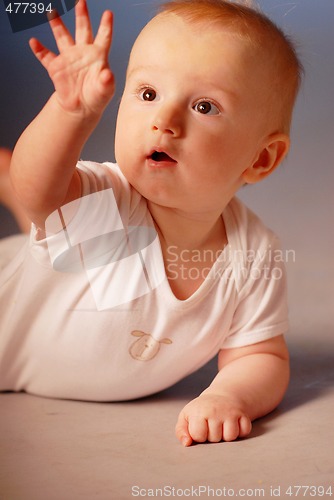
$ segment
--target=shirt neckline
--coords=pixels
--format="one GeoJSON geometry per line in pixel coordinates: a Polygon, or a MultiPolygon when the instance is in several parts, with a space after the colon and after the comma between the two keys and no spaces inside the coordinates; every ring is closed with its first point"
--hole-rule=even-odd
{"type": "Polygon", "coordinates": [[[191,296],[186,299],[178,299],[174,294],[170,286],[165,270],[161,246],[159,243],[159,259],[162,263],[165,277],[160,286],[155,290],[159,295],[163,295],[164,300],[168,302],[171,307],[179,309],[186,309],[195,306],[196,304],[204,299],[222,276],[226,268],[231,262],[231,246],[234,246],[234,239],[235,235],[233,218],[231,212],[230,202],[225,208],[221,216],[222,216],[227,237],[227,243],[213,264],[207,276],[196,291],[191,296]]]}

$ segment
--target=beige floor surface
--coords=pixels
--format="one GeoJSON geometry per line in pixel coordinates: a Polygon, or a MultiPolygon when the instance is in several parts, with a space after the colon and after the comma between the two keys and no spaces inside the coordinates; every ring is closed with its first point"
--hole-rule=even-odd
{"type": "Polygon", "coordinates": [[[314,492],[320,495],[323,485],[327,489],[331,484],[334,495],[333,426],[334,404],[334,371],[331,353],[328,344],[323,349],[304,342],[290,347],[292,358],[292,380],[287,395],[278,409],[270,415],[255,422],[250,438],[231,443],[202,444],[183,449],[174,436],[174,425],[178,412],[187,401],[206,385],[214,374],[215,366],[213,362],[167,391],[136,402],[103,404],[44,399],[29,395],[8,393],[0,395],[0,500],[31,500],[122,499],[158,497],[179,497],[223,498],[240,496],[270,498],[292,498],[288,492],[298,493],[296,486],[317,486],[316,490],[299,490],[299,498],[314,498],[314,492]]]}

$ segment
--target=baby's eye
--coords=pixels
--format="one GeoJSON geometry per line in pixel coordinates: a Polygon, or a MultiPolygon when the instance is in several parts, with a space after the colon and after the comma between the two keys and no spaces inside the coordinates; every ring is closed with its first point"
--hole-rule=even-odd
{"type": "Polygon", "coordinates": [[[199,113],[203,114],[212,115],[216,115],[220,114],[220,111],[216,105],[211,102],[206,100],[203,100],[198,102],[194,105],[193,109],[199,113]]]}
{"type": "Polygon", "coordinates": [[[154,89],[150,88],[144,88],[146,89],[141,89],[139,93],[140,98],[145,101],[153,101],[156,99],[157,95],[156,91],[154,89]]]}

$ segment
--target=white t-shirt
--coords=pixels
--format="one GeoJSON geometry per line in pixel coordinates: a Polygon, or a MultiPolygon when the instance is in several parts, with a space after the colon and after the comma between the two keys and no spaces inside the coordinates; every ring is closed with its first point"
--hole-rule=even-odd
{"type": "MultiPolygon", "coordinates": [[[[116,165],[79,162],[78,167],[83,185],[83,197],[50,216],[46,228],[47,238],[42,238],[33,226],[29,241],[0,273],[0,390],[21,390],[43,396],[98,401],[113,401],[137,398],[165,389],[204,365],[222,349],[250,345],[284,333],[288,329],[285,272],[277,238],[259,219],[236,198],[231,201],[222,214],[229,243],[215,261],[207,277],[195,293],[186,300],[178,300],[172,292],[166,277],[160,245],[145,199],[130,186],[116,165]]],[[[197,255],[188,253],[184,258],[197,260],[197,255]]]]}

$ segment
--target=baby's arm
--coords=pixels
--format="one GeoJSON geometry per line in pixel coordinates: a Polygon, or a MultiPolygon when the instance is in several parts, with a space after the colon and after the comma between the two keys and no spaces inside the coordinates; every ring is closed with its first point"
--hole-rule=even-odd
{"type": "Polygon", "coordinates": [[[265,415],[274,409],[281,401],[287,388],[289,380],[289,354],[283,336],[279,336],[269,340],[245,347],[220,350],[218,364],[219,372],[209,387],[198,397],[185,406],[179,416],[176,428],[176,436],[184,446],[189,446],[193,442],[218,442],[222,440],[231,441],[249,434],[251,430],[251,422],[255,419],[265,415]]]}
{"type": "Polygon", "coordinates": [[[74,40],[59,16],[49,22],[59,50],[58,56],[47,49],[36,39],[30,40],[30,46],[36,57],[46,69],[55,87],[55,91],[40,113],[27,128],[18,141],[14,151],[11,166],[11,179],[17,196],[28,216],[37,225],[42,227],[48,215],[62,205],[80,196],[81,190],[80,178],[74,170],[83,146],[97,124],[114,91],[114,79],[108,65],[108,57],[112,36],[112,14],[108,10],[103,14],[98,32],[94,40],[85,0],[80,0],[75,8],[76,20],[76,32],[74,40]]]}

